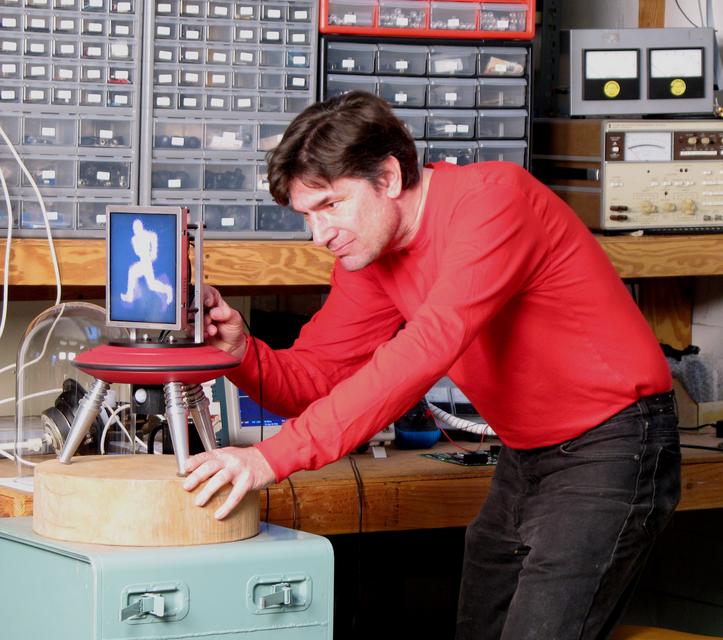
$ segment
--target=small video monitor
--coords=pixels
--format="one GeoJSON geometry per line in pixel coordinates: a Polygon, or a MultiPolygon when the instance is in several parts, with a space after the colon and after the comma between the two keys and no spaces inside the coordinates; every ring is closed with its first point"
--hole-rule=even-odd
{"type": "Polygon", "coordinates": [[[108,206],[106,216],[107,248],[106,321],[109,326],[119,326],[131,329],[183,330],[187,327],[188,290],[187,283],[188,257],[187,210],[181,207],[162,207],[108,206]]]}

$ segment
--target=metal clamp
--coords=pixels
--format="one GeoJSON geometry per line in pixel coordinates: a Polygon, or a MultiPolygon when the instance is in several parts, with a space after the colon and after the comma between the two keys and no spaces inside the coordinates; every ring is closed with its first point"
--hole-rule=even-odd
{"type": "Polygon", "coordinates": [[[125,621],[132,618],[149,614],[161,618],[165,615],[165,601],[162,594],[147,593],[142,595],[138,600],[121,610],[121,621],[125,621]]]}
{"type": "Polygon", "coordinates": [[[266,596],[262,596],[260,599],[260,608],[265,609],[276,606],[288,606],[292,604],[292,600],[291,587],[289,583],[283,582],[285,583],[279,583],[272,586],[272,593],[266,596]]]}

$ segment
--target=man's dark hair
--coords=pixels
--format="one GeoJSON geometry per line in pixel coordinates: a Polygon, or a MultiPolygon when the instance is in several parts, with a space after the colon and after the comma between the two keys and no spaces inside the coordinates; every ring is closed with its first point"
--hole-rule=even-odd
{"type": "Polygon", "coordinates": [[[287,128],[279,145],[267,154],[267,160],[270,191],[275,201],[284,206],[289,205],[289,190],[291,182],[297,178],[310,185],[329,183],[340,178],[363,178],[378,186],[382,173],[382,163],[392,155],[400,162],[403,190],[413,186],[419,181],[416,147],[412,136],[384,99],[362,91],[352,92],[311,105],[295,118],[287,128]]]}

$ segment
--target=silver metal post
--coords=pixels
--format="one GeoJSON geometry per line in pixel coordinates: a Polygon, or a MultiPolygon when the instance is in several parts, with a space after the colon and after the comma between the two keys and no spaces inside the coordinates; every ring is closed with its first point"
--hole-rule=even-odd
{"type": "Polygon", "coordinates": [[[217,448],[216,440],[210,414],[210,404],[200,384],[185,386],[185,399],[204,448],[207,451],[217,448]]]}
{"type": "Polygon", "coordinates": [[[79,402],[79,408],[72,425],[59,459],[62,464],[70,464],[71,459],[85,438],[97,416],[110,384],[101,380],[96,380],[91,388],[79,402]]]}
{"type": "Polygon", "coordinates": [[[184,398],[184,384],[179,382],[169,382],[164,384],[164,392],[166,408],[166,417],[168,424],[177,463],[178,475],[183,477],[187,475],[184,470],[185,463],[189,458],[189,443],[187,410],[184,398]]]}

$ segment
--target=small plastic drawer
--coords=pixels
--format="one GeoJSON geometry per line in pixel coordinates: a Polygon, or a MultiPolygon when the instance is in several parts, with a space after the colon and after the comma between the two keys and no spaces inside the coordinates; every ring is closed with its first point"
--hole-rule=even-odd
{"type": "MultiPolygon", "coordinates": [[[[18,227],[18,213],[21,208],[21,204],[19,200],[10,199],[10,208],[13,229],[18,227]]],[[[4,206],[0,208],[0,229],[7,229],[8,225],[8,212],[4,206]]],[[[0,170],[2,170],[2,163],[0,163],[0,170]]]]}
{"type": "Polygon", "coordinates": [[[478,93],[477,105],[481,107],[524,107],[526,103],[527,81],[523,79],[512,78],[508,79],[502,79],[485,78],[477,80],[479,86],[478,93]]]}
{"type": "Polygon", "coordinates": [[[78,229],[104,229],[107,221],[106,214],[106,202],[78,202],[78,229]]]}
{"type": "Polygon", "coordinates": [[[24,78],[26,79],[38,81],[44,81],[49,79],[51,69],[50,64],[39,62],[31,62],[24,65],[24,78]]]}
{"type": "Polygon", "coordinates": [[[201,87],[204,83],[204,74],[202,69],[182,69],[178,77],[178,85],[185,87],[201,87]]]}
{"type": "Polygon", "coordinates": [[[51,91],[49,87],[43,86],[35,86],[32,85],[24,87],[23,102],[27,104],[34,104],[43,105],[50,104],[51,91]]]}
{"type": "Polygon", "coordinates": [[[215,111],[227,111],[231,109],[232,96],[228,94],[214,93],[206,94],[204,106],[206,110],[215,111]]]}
{"type": "Polygon", "coordinates": [[[235,27],[233,37],[235,42],[246,43],[258,43],[260,35],[260,27],[252,24],[244,24],[235,27]]]}
{"type": "MultiPolygon", "coordinates": [[[[39,187],[68,188],[75,187],[75,162],[71,160],[51,158],[39,159],[24,160],[28,170],[39,187]]],[[[22,186],[31,186],[28,178],[23,174],[21,181],[22,186]]]]}
{"type": "Polygon", "coordinates": [[[306,95],[300,94],[289,95],[284,98],[284,112],[291,114],[298,114],[300,113],[309,106],[315,102],[314,97],[311,93],[306,95]]]}
{"type": "Polygon", "coordinates": [[[258,111],[265,113],[280,113],[284,112],[285,96],[284,92],[276,92],[272,93],[260,93],[258,97],[258,111]]]}
{"type": "Polygon", "coordinates": [[[12,157],[7,159],[0,159],[0,170],[5,178],[8,187],[17,187],[20,183],[20,169],[16,162],[12,157]]]}
{"type": "Polygon", "coordinates": [[[133,20],[119,19],[110,19],[109,35],[112,37],[125,38],[133,38],[135,31],[133,20]]]}
{"type": "Polygon", "coordinates": [[[50,42],[47,40],[43,40],[35,38],[25,38],[24,51],[25,56],[48,56],[50,52],[50,42]]]}
{"type": "Polygon", "coordinates": [[[425,110],[413,109],[394,109],[394,114],[406,127],[415,139],[423,139],[425,136],[425,131],[427,111],[425,110]]]}
{"type": "Polygon", "coordinates": [[[196,19],[205,17],[205,11],[206,3],[199,0],[181,0],[179,8],[179,16],[183,17],[196,19]]]}
{"type": "Polygon", "coordinates": [[[108,83],[115,85],[130,85],[134,83],[133,68],[131,67],[116,65],[111,65],[108,69],[108,83]]]}
{"type": "Polygon", "coordinates": [[[258,75],[259,88],[265,90],[280,91],[284,89],[285,81],[284,74],[279,72],[266,71],[258,75]]]}
{"type": "Polygon", "coordinates": [[[168,92],[156,91],[153,95],[153,106],[157,109],[176,109],[176,96],[175,92],[168,92]]]}
{"type": "Polygon", "coordinates": [[[437,30],[466,31],[472,31],[477,28],[478,5],[464,2],[438,2],[432,1],[430,5],[430,29],[437,30]]]}
{"type": "Polygon", "coordinates": [[[134,59],[134,49],[133,45],[126,42],[110,42],[108,48],[108,59],[114,61],[125,60],[129,61],[134,59]]]}
{"type": "Polygon", "coordinates": [[[257,97],[255,94],[245,95],[238,95],[236,91],[233,97],[231,108],[235,111],[248,112],[255,112],[257,109],[257,97]]]}
{"type": "Polygon", "coordinates": [[[109,10],[110,14],[123,15],[129,15],[135,13],[135,8],[133,2],[130,0],[111,0],[110,6],[109,10]]]}
{"type": "Polygon", "coordinates": [[[287,123],[261,123],[259,127],[257,149],[259,151],[268,151],[276,147],[281,142],[284,133],[287,127],[287,123]]]}
{"type": "Polygon", "coordinates": [[[306,230],[303,216],[289,209],[284,208],[274,204],[261,204],[257,206],[257,212],[256,231],[302,232],[306,230]]]}
{"type": "Polygon", "coordinates": [[[284,29],[277,25],[271,26],[265,25],[261,27],[259,41],[264,44],[272,44],[274,45],[283,44],[284,40],[284,29]]]}
{"type": "Polygon", "coordinates": [[[4,115],[0,115],[0,125],[12,143],[16,145],[20,143],[21,135],[21,117],[16,117],[10,114],[6,114],[4,115]]]}
{"type": "Polygon", "coordinates": [[[429,50],[426,46],[416,45],[407,45],[379,44],[377,55],[377,72],[389,75],[416,75],[421,76],[426,74],[429,50]]]}
{"type": "Polygon", "coordinates": [[[199,64],[203,63],[204,57],[204,50],[202,47],[188,46],[179,46],[179,61],[182,63],[195,64],[199,64]]]}
{"type": "Polygon", "coordinates": [[[508,32],[522,32],[526,31],[527,16],[527,6],[524,4],[512,4],[482,3],[480,6],[480,16],[479,31],[485,31],[508,32]]]}
{"type": "Polygon", "coordinates": [[[106,57],[106,48],[104,42],[97,41],[85,42],[84,40],[81,44],[80,57],[85,60],[104,60],[106,57]]]}
{"type": "Polygon", "coordinates": [[[255,135],[255,127],[250,124],[237,124],[232,122],[221,124],[206,124],[205,131],[204,148],[210,150],[235,151],[254,151],[256,148],[255,135]]]}
{"type": "Polygon", "coordinates": [[[260,20],[270,22],[284,22],[286,13],[286,8],[283,4],[275,3],[268,3],[263,2],[261,6],[260,20]]]}
{"type": "Polygon", "coordinates": [[[419,169],[421,170],[426,162],[427,142],[417,140],[415,143],[415,147],[417,152],[419,169]]]}
{"type": "Polygon", "coordinates": [[[4,32],[8,31],[11,32],[22,32],[22,24],[17,16],[1,15],[0,18],[0,29],[4,32]]]}
{"type": "Polygon", "coordinates": [[[203,94],[192,92],[183,92],[178,94],[178,108],[184,110],[201,110],[203,107],[203,94]]]}
{"type": "Polygon", "coordinates": [[[231,24],[218,24],[212,23],[207,25],[206,34],[206,41],[214,43],[228,43],[232,41],[233,35],[233,28],[231,24]]]}
{"type": "Polygon", "coordinates": [[[163,163],[153,162],[151,173],[151,185],[153,189],[174,190],[201,190],[201,165],[188,163],[163,163]]]}
{"type": "Polygon", "coordinates": [[[255,178],[255,166],[251,164],[246,165],[235,162],[232,164],[206,164],[204,167],[204,189],[215,191],[252,191],[255,178]]]}
{"type": "MultiPolygon", "coordinates": [[[[75,228],[75,206],[74,202],[62,201],[48,201],[46,204],[46,210],[49,226],[52,228],[63,228],[70,229],[75,228]]],[[[45,224],[42,210],[38,202],[33,200],[23,200],[21,207],[20,220],[20,224],[22,228],[31,229],[43,228],[45,224]]]]}
{"type": "Polygon", "coordinates": [[[209,18],[228,19],[232,17],[233,13],[232,3],[213,1],[208,3],[207,15],[209,18]]]}
{"type": "Polygon", "coordinates": [[[6,37],[0,37],[0,55],[9,55],[13,56],[21,54],[21,46],[22,38],[10,37],[4,36],[6,37]]]}
{"type": "Polygon", "coordinates": [[[311,44],[313,30],[311,27],[301,26],[296,27],[287,28],[286,35],[286,43],[294,46],[307,45],[311,44]]]}
{"type": "Polygon", "coordinates": [[[24,17],[24,28],[25,32],[50,33],[51,27],[51,21],[50,16],[46,16],[33,14],[26,14],[24,17]]]}
{"type": "Polygon", "coordinates": [[[409,107],[425,107],[427,103],[427,93],[428,81],[424,78],[398,77],[386,77],[382,76],[378,78],[378,92],[381,97],[388,101],[391,105],[402,108],[409,107]]]}
{"type": "Polygon", "coordinates": [[[527,67],[527,50],[523,48],[485,47],[479,48],[479,68],[478,72],[480,76],[513,77],[520,77],[524,75],[527,67]]]}
{"type": "Polygon", "coordinates": [[[478,51],[476,47],[451,46],[431,46],[430,50],[429,71],[430,75],[437,76],[458,76],[471,77],[475,76],[477,68],[477,57],[478,51]]]}
{"type": "Polygon", "coordinates": [[[0,78],[5,79],[19,79],[21,76],[21,65],[19,61],[3,61],[0,65],[0,78]]]}
{"type": "Polygon", "coordinates": [[[105,65],[81,65],[80,70],[81,70],[80,79],[81,82],[94,83],[94,84],[106,82],[106,69],[105,65]]]}
{"type": "Polygon", "coordinates": [[[178,53],[177,47],[173,46],[162,45],[154,47],[154,61],[160,63],[174,63],[177,61],[178,53]]]}
{"type": "Polygon", "coordinates": [[[285,89],[288,91],[307,91],[310,87],[311,75],[307,72],[290,72],[285,75],[285,89]]]}
{"type": "Polygon", "coordinates": [[[260,53],[258,48],[254,47],[237,47],[233,52],[233,65],[237,66],[253,68],[259,66],[259,57],[260,53]]]}
{"type": "Polygon", "coordinates": [[[176,0],[156,0],[155,5],[155,16],[177,16],[179,9],[179,2],[176,0]]]}
{"type": "Polygon", "coordinates": [[[327,19],[329,25],[351,27],[370,27],[374,26],[374,20],[375,0],[329,0],[327,19]]]}
{"type": "Polygon", "coordinates": [[[457,139],[470,140],[475,137],[475,122],[477,113],[475,111],[455,110],[430,110],[427,119],[427,137],[430,139],[457,139]]]}
{"type": "Polygon", "coordinates": [[[156,120],[154,126],[153,149],[199,149],[201,146],[201,142],[203,134],[203,129],[201,123],[188,123],[184,120],[169,122],[156,120]]]}
{"type": "Polygon", "coordinates": [[[81,35],[89,35],[95,37],[100,37],[105,35],[106,29],[106,25],[105,20],[99,17],[94,17],[90,18],[83,18],[81,22],[81,35]]]}
{"type": "Polygon", "coordinates": [[[219,65],[230,65],[232,58],[232,52],[226,47],[215,47],[211,48],[208,48],[206,52],[206,61],[208,64],[219,65]]]}
{"type": "Polygon", "coordinates": [[[81,11],[86,12],[97,12],[99,13],[107,11],[107,0],[80,0],[81,11]]]}
{"type": "Polygon", "coordinates": [[[311,23],[313,14],[313,6],[311,3],[297,2],[291,0],[288,2],[287,13],[287,22],[304,23],[311,23]]]}
{"type": "Polygon", "coordinates": [[[333,42],[328,45],[326,60],[326,71],[345,73],[366,74],[370,74],[374,73],[375,69],[377,46],[374,44],[361,44],[351,43],[333,42]]]}
{"type": "Polygon", "coordinates": [[[204,214],[205,229],[208,231],[246,231],[253,230],[254,205],[220,204],[205,204],[203,210],[204,214]]]}
{"type": "Polygon", "coordinates": [[[288,68],[310,68],[310,52],[297,49],[287,49],[285,52],[285,66],[288,68]]]}
{"type": "Polygon", "coordinates": [[[218,88],[228,88],[231,86],[232,74],[230,71],[216,70],[208,70],[205,75],[205,83],[207,87],[218,88]]]}
{"type": "Polygon", "coordinates": [[[60,87],[53,87],[51,94],[51,103],[54,105],[77,105],[79,96],[76,89],[60,87]]]}
{"type": "Polygon", "coordinates": [[[257,168],[256,183],[255,187],[257,191],[261,191],[270,192],[270,185],[268,177],[268,169],[266,163],[262,161],[257,168]]]}
{"type": "Polygon", "coordinates": [[[444,161],[452,164],[463,165],[474,163],[476,158],[477,144],[473,142],[428,142],[427,149],[427,163],[444,161]]]}
{"type": "Polygon", "coordinates": [[[377,87],[377,81],[376,77],[370,76],[365,76],[341,75],[331,74],[326,77],[326,98],[345,94],[353,90],[357,90],[366,91],[370,93],[376,93],[377,87]]]}
{"type": "Polygon", "coordinates": [[[129,108],[133,106],[133,101],[134,95],[132,91],[113,89],[109,89],[107,93],[107,98],[106,103],[108,107],[119,108],[129,108]]]}
{"type": "Polygon", "coordinates": [[[190,42],[203,42],[205,38],[204,24],[189,23],[191,24],[181,24],[179,31],[179,40],[190,42]]]}
{"type": "Polygon", "coordinates": [[[379,0],[378,17],[378,27],[384,29],[385,28],[402,29],[425,29],[427,25],[429,7],[427,3],[416,0],[379,0]]]}
{"type": "Polygon", "coordinates": [[[239,2],[236,2],[234,10],[234,16],[235,20],[240,20],[253,21],[258,20],[259,14],[259,6],[256,2],[245,1],[243,0],[239,2]]]}
{"type": "Polygon", "coordinates": [[[57,34],[66,35],[77,35],[79,32],[79,20],[70,16],[61,14],[54,17],[53,22],[53,32],[57,34]]]}
{"type": "Polygon", "coordinates": [[[44,117],[37,118],[27,117],[24,120],[23,144],[32,145],[74,146],[76,142],[76,121],[69,119],[63,119],[44,117]]]}
{"type": "Polygon", "coordinates": [[[19,86],[2,86],[0,89],[0,103],[17,103],[21,101],[21,92],[19,86]]]}
{"type": "Polygon", "coordinates": [[[251,70],[233,71],[233,87],[237,89],[244,89],[249,90],[258,88],[259,76],[260,74],[256,71],[251,70]]]}
{"type": "Polygon", "coordinates": [[[100,160],[80,160],[78,163],[78,187],[89,188],[107,188],[112,189],[129,188],[130,184],[130,162],[119,162],[100,160]]]}
{"type": "Polygon", "coordinates": [[[127,120],[117,120],[86,118],[80,120],[80,130],[79,147],[100,147],[123,148],[131,148],[132,134],[131,121],[127,120]]]}
{"type": "Polygon", "coordinates": [[[178,26],[175,22],[160,21],[155,24],[155,38],[158,40],[167,40],[165,39],[174,40],[178,38],[178,26]]]}
{"type": "Polygon", "coordinates": [[[79,0],[54,0],[53,4],[53,8],[56,9],[74,11],[79,11],[79,0]]]}
{"type": "Polygon", "coordinates": [[[29,8],[38,9],[51,9],[51,4],[50,0],[25,0],[25,6],[29,8]]]}
{"type": "Polygon", "coordinates": [[[434,107],[463,108],[475,108],[477,89],[477,82],[475,79],[463,78],[437,78],[429,80],[429,106],[434,107]]]}
{"type": "Polygon", "coordinates": [[[72,41],[62,40],[55,40],[53,44],[53,57],[66,59],[77,58],[79,54],[79,48],[78,43],[72,41]]]}
{"type": "Polygon", "coordinates": [[[525,166],[525,157],[527,146],[526,141],[503,141],[494,140],[490,141],[478,141],[478,161],[508,161],[513,162],[521,166],[525,166]]]}
{"type": "Polygon", "coordinates": [[[527,112],[524,110],[490,110],[488,111],[479,111],[477,118],[477,138],[523,138],[526,134],[527,112]]]}

